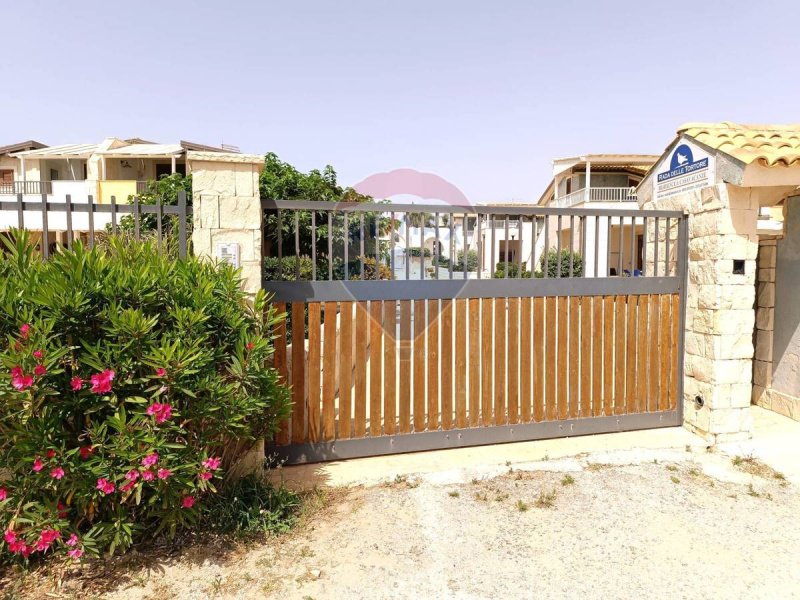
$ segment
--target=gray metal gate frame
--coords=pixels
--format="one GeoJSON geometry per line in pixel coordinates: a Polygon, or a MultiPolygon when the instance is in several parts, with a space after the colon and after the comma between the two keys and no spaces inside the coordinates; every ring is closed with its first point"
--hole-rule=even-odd
{"type": "MultiPolygon", "coordinates": [[[[683,421],[685,325],[688,261],[688,215],[677,211],[494,206],[414,205],[262,200],[262,209],[280,218],[283,212],[297,213],[302,211],[328,214],[329,225],[335,212],[347,215],[371,213],[391,214],[393,236],[395,214],[424,213],[475,216],[479,224],[483,218],[505,217],[507,232],[509,215],[535,220],[557,218],[560,235],[562,219],[578,220],[584,227],[588,219],[608,218],[609,232],[614,218],[620,225],[635,224],[641,219],[646,232],[648,220],[653,219],[657,232],[661,219],[665,220],[667,232],[673,219],[677,221],[676,256],[674,274],[670,274],[670,234],[665,235],[664,274],[659,276],[658,240],[655,245],[654,275],[630,277],[606,276],[578,277],[511,278],[507,276],[503,278],[455,280],[451,268],[449,280],[426,279],[423,272],[419,280],[372,280],[364,281],[324,279],[280,281],[263,279],[263,289],[272,295],[272,302],[306,302],[439,299],[672,294],[679,294],[678,389],[675,409],[671,410],[503,425],[495,425],[284,445],[270,445],[268,451],[273,460],[290,464],[301,464],[373,456],[637,430],[643,430],[681,425],[683,421]]],[[[282,227],[277,231],[279,260],[283,260],[282,227]]],[[[298,234],[295,229],[295,256],[300,256],[298,234]]],[[[622,235],[620,237],[618,263],[622,265],[622,235]]],[[[581,235],[584,245],[580,255],[586,256],[585,235],[581,235]]],[[[360,244],[364,248],[364,230],[362,224],[360,244]]],[[[609,259],[611,254],[611,238],[608,242],[609,259]]],[[[391,260],[394,268],[394,251],[391,260]]]]}

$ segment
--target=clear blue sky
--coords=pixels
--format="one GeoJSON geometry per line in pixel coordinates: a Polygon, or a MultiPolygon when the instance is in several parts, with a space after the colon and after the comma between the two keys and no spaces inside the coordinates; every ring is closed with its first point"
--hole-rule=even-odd
{"type": "Polygon", "coordinates": [[[347,185],[376,172],[406,167],[437,173],[461,188],[472,201],[536,200],[548,181],[551,158],[590,152],[660,153],[684,121],[800,122],[799,2],[684,1],[680,2],[461,1],[175,2],[37,2],[3,1],[3,90],[0,96],[0,145],[33,138],[49,144],[93,142],[107,136],[136,136],[166,142],[184,139],[210,144],[231,143],[250,153],[272,151],[304,170],[331,162],[347,185]]]}

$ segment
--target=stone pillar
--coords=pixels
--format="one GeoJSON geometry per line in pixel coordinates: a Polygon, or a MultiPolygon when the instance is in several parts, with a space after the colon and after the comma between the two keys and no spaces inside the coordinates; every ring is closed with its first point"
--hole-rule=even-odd
{"type": "MultiPolygon", "coordinates": [[[[684,367],[684,425],[711,442],[723,442],[749,438],[752,432],[751,402],[754,346],[753,342],[756,265],[758,246],[757,226],[758,202],[748,189],[723,183],[656,201],[648,200],[641,208],[686,211],[689,215],[688,278],[684,367]],[[734,261],[743,261],[744,273],[734,273],[734,261]]],[[[677,240],[677,230],[666,232],[663,223],[658,233],[651,226],[647,241],[648,273],[652,273],[653,241],[657,235],[662,240],[661,251],[663,257],[663,239],[666,234],[673,240],[677,240]]],[[[677,256],[672,250],[670,259],[673,264],[677,256]]]]}
{"type": "Polygon", "coordinates": [[[254,295],[261,287],[262,242],[261,211],[259,187],[259,176],[264,164],[263,156],[216,152],[190,152],[186,156],[192,177],[193,199],[193,250],[196,256],[216,257],[218,245],[222,243],[234,243],[238,245],[244,290],[254,295]]]}

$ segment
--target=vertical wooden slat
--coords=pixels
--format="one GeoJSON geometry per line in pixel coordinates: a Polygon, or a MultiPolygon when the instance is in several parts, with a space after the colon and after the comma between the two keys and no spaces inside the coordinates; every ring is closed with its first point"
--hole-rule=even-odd
{"type": "Polygon", "coordinates": [[[429,299],[427,302],[428,306],[427,325],[427,354],[426,359],[428,376],[427,385],[427,427],[430,432],[439,429],[439,390],[440,378],[439,374],[440,360],[439,337],[440,315],[439,299],[429,299]]]}
{"type": "Polygon", "coordinates": [[[670,349],[671,327],[670,317],[671,299],[669,295],[660,295],[660,319],[661,329],[659,349],[659,368],[660,380],[658,402],[658,410],[667,410],[669,403],[670,363],[670,349]]]}
{"type": "Polygon", "coordinates": [[[492,298],[483,298],[481,301],[482,345],[481,372],[481,390],[482,394],[481,411],[481,422],[484,426],[488,426],[492,424],[492,403],[494,390],[493,385],[492,367],[493,363],[493,347],[495,340],[493,333],[493,316],[494,310],[492,298]]]}
{"type": "Polygon", "coordinates": [[[379,436],[382,432],[382,421],[381,417],[382,411],[382,339],[383,329],[382,325],[383,315],[381,301],[371,300],[370,305],[370,333],[369,337],[370,349],[370,360],[369,423],[370,436],[379,436]]]}
{"type": "Polygon", "coordinates": [[[592,321],[594,300],[599,301],[599,297],[583,296],[581,301],[580,344],[581,351],[580,362],[580,416],[585,417],[591,416],[592,394],[592,343],[594,337],[599,338],[601,334],[599,327],[593,334],[592,321]]]}
{"type": "Polygon", "coordinates": [[[557,325],[558,329],[557,334],[557,369],[552,372],[556,374],[557,384],[557,406],[556,413],[559,420],[566,419],[569,413],[568,408],[569,393],[568,386],[569,377],[568,366],[568,358],[569,298],[564,296],[560,296],[557,303],[558,321],[557,325]]]}
{"type": "MultiPolygon", "coordinates": [[[[468,422],[467,417],[467,384],[468,380],[467,359],[468,328],[467,315],[467,299],[457,299],[455,303],[455,372],[454,376],[455,382],[455,400],[456,428],[465,428],[468,422]]],[[[469,380],[475,378],[476,374],[469,374],[469,380]]]]}
{"type": "Polygon", "coordinates": [[[532,324],[532,309],[533,303],[530,297],[521,298],[520,335],[520,392],[521,422],[526,423],[531,421],[533,368],[532,343],[533,339],[532,324]]]}
{"type": "Polygon", "coordinates": [[[540,422],[546,417],[544,408],[546,395],[545,390],[546,371],[545,360],[545,298],[538,297],[533,300],[533,353],[534,361],[532,393],[533,413],[533,421],[540,422]]]}
{"type": "Polygon", "coordinates": [[[323,307],[324,311],[324,322],[323,353],[322,357],[323,369],[322,395],[323,439],[329,441],[335,439],[335,403],[336,381],[336,340],[337,302],[325,302],[323,307]]]}
{"type": "Polygon", "coordinates": [[[293,406],[292,411],[291,437],[293,443],[300,443],[305,442],[306,415],[305,407],[305,363],[306,359],[305,350],[305,304],[301,302],[294,302],[291,306],[292,334],[292,368],[291,373],[293,406]]]}
{"type": "Polygon", "coordinates": [[[383,430],[385,435],[393,435],[396,430],[396,409],[397,405],[396,392],[396,366],[397,352],[396,348],[397,326],[397,306],[395,300],[383,300],[383,323],[382,327],[384,336],[383,385],[383,430]]]}
{"type": "Polygon", "coordinates": [[[522,333],[520,329],[520,318],[519,314],[520,304],[520,298],[508,298],[507,335],[508,342],[507,357],[508,371],[507,386],[507,400],[508,423],[515,424],[519,422],[519,345],[522,338],[522,333]]]}
{"type": "Polygon", "coordinates": [[[569,357],[568,361],[569,367],[568,414],[570,418],[576,418],[579,413],[579,372],[580,350],[580,305],[581,297],[572,295],[569,299],[569,357]]]}
{"type": "Polygon", "coordinates": [[[413,370],[413,414],[414,432],[424,431],[426,422],[425,415],[425,332],[426,328],[425,305],[425,300],[415,300],[413,319],[414,323],[413,370]]]}
{"type": "Polygon", "coordinates": [[[625,389],[626,367],[625,359],[626,303],[626,297],[621,295],[617,295],[615,301],[614,313],[615,317],[615,329],[614,333],[615,347],[615,352],[613,369],[614,375],[614,414],[623,414],[625,411],[625,389]]]}
{"type": "Polygon", "coordinates": [[[498,425],[507,423],[506,404],[507,399],[506,388],[506,343],[507,339],[506,320],[507,312],[506,308],[507,298],[494,298],[495,327],[493,340],[495,353],[494,374],[494,424],[498,425]]]}
{"type": "Polygon", "coordinates": [[[592,342],[592,416],[600,416],[603,412],[603,349],[605,342],[605,328],[603,318],[603,309],[604,297],[598,296],[593,298],[593,306],[592,327],[589,333],[592,342]]]}
{"type": "Polygon", "coordinates": [[[614,346],[615,304],[613,296],[605,296],[603,299],[603,317],[604,321],[603,340],[603,356],[601,366],[603,377],[602,408],[602,414],[606,416],[612,415],[614,411],[614,377],[615,373],[614,346]]]}
{"type": "Polygon", "coordinates": [[[658,359],[659,349],[659,334],[660,330],[659,313],[659,296],[655,294],[651,294],[649,300],[649,316],[650,320],[649,327],[649,344],[650,342],[648,373],[649,388],[647,396],[647,404],[644,410],[651,412],[657,410],[658,402],[659,378],[659,363],[658,359]]]}
{"type": "Polygon", "coordinates": [[[340,332],[339,341],[340,345],[339,402],[338,427],[337,438],[346,439],[351,437],[352,413],[351,407],[353,356],[353,331],[352,326],[354,302],[341,302],[340,307],[340,332]]]}
{"type": "Polygon", "coordinates": [[[469,393],[468,404],[469,408],[468,421],[470,427],[477,427],[480,423],[481,385],[482,361],[480,339],[480,299],[472,298],[468,300],[469,344],[469,353],[467,361],[469,373],[469,393]]]}
{"type": "Polygon", "coordinates": [[[411,326],[411,300],[401,300],[400,305],[400,334],[399,389],[399,431],[407,434],[410,430],[411,402],[412,364],[411,351],[412,347],[411,326]]]}
{"type": "Polygon", "coordinates": [[[670,343],[670,352],[671,364],[670,373],[671,381],[668,408],[673,411],[677,406],[680,384],[679,360],[683,360],[683,357],[678,357],[678,343],[680,336],[680,330],[681,326],[680,319],[680,298],[678,294],[672,294],[672,301],[671,317],[672,329],[672,333],[670,343]]]}
{"type": "Polygon", "coordinates": [[[366,434],[367,374],[367,349],[369,337],[369,319],[367,303],[360,300],[356,305],[355,350],[355,375],[354,416],[353,437],[362,439],[366,434]]]}
{"type": "Polygon", "coordinates": [[[441,419],[442,429],[452,429],[453,421],[453,322],[454,300],[441,300],[441,384],[440,388],[441,400],[441,419]]]}
{"type": "Polygon", "coordinates": [[[647,376],[648,366],[648,362],[647,358],[649,337],[652,333],[648,331],[649,315],[648,317],[649,303],[649,295],[642,294],[638,298],[638,321],[637,344],[636,390],[636,412],[645,412],[647,400],[649,382],[647,376]]]}
{"type": "Polygon", "coordinates": [[[545,330],[545,364],[541,374],[545,376],[545,418],[553,421],[556,417],[556,392],[557,366],[556,361],[557,339],[556,334],[557,316],[556,312],[557,308],[557,299],[549,296],[546,300],[546,312],[544,324],[545,330]]]}
{"type": "MultiPolygon", "coordinates": [[[[287,343],[286,319],[284,317],[275,327],[274,354],[273,358],[274,362],[274,367],[277,371],[283,384],[288,384],[287,343]]],[[[289,443],[289,423],[288,420],[281,422],[280,428],[276,436],[276,442],[280,445],[284,445],[289,443]]],[[[286,309],[285,303],[275,303],[274,308],[277,313],[285,313],[286,309]]]]}
{"type": "Polygon", "coordinates": [[[625,378],[625,413],[631,413],[636,412],[635,408],[636,402],[636,383],[637,355],[637,297],[630,294],[627,298],[627,340],[625,378]]]}
{"type": "Polygon", "coordinates": [[[310,302],[308,306],[308,342],[309,346],[308,353],[308,441],[317,442],[321,440],[320,419],[320,384],[321,380],[320,347],[321,319],[319,302],[310,302]]]}

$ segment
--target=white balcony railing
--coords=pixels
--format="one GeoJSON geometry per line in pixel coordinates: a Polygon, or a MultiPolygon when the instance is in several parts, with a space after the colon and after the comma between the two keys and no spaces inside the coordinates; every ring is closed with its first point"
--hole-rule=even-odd
{"type": "Polygon", "coordinates": [[[635,188],[631,187],[593,187],[578,190],[559,198],[553,200],[551,206],[559,208],[565,208],[588,202],[635,202],[637,199],[635,188]]]}

